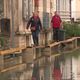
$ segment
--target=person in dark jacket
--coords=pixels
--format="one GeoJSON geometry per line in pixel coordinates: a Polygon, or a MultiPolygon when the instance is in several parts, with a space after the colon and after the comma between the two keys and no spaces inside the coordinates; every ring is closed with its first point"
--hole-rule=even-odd
{"type": "Polygon", "coordinates": [[[62,22],[60,17],[57,13],[57,11],[55,11],[54,16],[53,16],[51,21],[51,25],[53,29],[53,40],[55,41],[59,41],[59,36],[58,35],[60,34],[58,34],[61,27],[62,22]]]}
{"type": "Polygon", "coordinates": [[[41,21],[38,15],[38,12],[33,12],[33,16],[29,19],[27,26],[27,29],[30,27],[32,33],[33,41],[35,46],[38,46],[39,42],[38,37],[39,33],[42,29],[42,26],[41,21]]]}

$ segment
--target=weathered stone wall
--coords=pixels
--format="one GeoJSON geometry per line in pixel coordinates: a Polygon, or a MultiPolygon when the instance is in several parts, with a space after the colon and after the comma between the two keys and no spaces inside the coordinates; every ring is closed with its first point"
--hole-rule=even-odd
{"type": "Polygon", "coordinates": [[[14,29],[15,32],[18,26],[18,0],[17,1],[15,0],[6,0],[8,1],[4,0],[4,18],[9,18],[10,20],[11,27],[12,27],[12,23],[13,23],[14,29]]]}
{"type": "MultiPolygon", "coordinates": [[[[15,32],[18,31],[24,31],[23,21],[22,10],[22,1],[24,0],[4,0],[4,18],[9,18],[10,20],[10,24],[11,34],[10,35],[11,45],[13,42],[14,46],[20,46],[18,45],[23,46],[21,44],[23,41],[22,39],[18,39],[23,36],[15,37],[15,32]],[[22,42],[21,43],[21,41],[22,41],[22,42]],[[17,43],[16,44],[16,42],[17,42],[17,43]]],[[[23,39],[24,39],[24,43],[26,43],[26,40],[24,35],[23,39]]]]}

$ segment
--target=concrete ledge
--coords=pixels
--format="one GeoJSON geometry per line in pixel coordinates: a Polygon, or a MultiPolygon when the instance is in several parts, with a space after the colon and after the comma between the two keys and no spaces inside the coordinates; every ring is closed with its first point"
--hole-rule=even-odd
{"type": "Polygon", "coordinates": [[[15,52],[21,51],[22,50],[27,48],[23,46],[23,47],[12,48],[7,50],[4,50],[0,51],[1,56],[2,55],[11,54],[15,52]]]}
{"type": "Polygon", "coordinates": [[[8,68],[4,69],[0,71],[2,73],[13,70],[17,71],[15,70],[22,70],[26,68],[26,64],[21,64],[8,68]]]}

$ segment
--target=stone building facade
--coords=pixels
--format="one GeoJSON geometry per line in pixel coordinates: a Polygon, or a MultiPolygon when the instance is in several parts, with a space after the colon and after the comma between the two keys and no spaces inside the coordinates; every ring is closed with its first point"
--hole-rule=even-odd
{"type": "Polygon", "coordinates": [[[75,20],[79,19],[80,21],[80,8],[79,10],[80,6],[80,0],[72,0],[71,2],[72,6],[71,4],[72,11],[71,9],[72,14],[71,12],[72,18],[74,18],[74,20],[75,20]]]}
{"type": "Polygon", "coordinates": [[[17,26],[18,28],[19,26],[19,30],[23,30],[23,27],[21,27],[25,24],[23,24],[24,20],[28,19],[32,14],[32,12],[34,12],[36,10],[40,11],[39,12],[40,17],[44,25],[47,23],[49,26],[48,22],[49,23],[51,19],[52,14],[53,16],[54,11],[58,11],[58,12],[64,20],[65,17],[65,19],[70,18],[70,7],[71,3],[70,5],[70,0],[66,1],[67,0],[16,0],[18,1],[14,0],[7,0],[9,1],[4,0],[4,17],[12,19],[11,20],[11,25],[12,27],[12,22],[13,20],[13,25],[16,27],[14,27],[16,31],[17,26]],[[47,19],[49,20],[46,20],[47,19]]]}

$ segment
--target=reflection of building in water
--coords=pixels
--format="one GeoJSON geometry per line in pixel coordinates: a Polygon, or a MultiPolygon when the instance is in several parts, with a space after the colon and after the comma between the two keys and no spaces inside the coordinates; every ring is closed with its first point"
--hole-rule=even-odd
{"type": "MultiPolygon", "coordinates": [[[[72,57],[73,58],[70,58],[69,57],[65,59],[65,62],[62,61],[60,62],[60,66],[62,77],[63,80],[72,80],[70,79],[74,80],[72,79],[79,80],[80,78],[80,64],[79,60],[80,62],[80,57],[76,58],[72,57]]],[[[31,80],[32,76],[33,70],[32,68],[25,69],[25,68],[23,65],[22,68],[16,68],[16,70],[8,71],[4,73],[3,73],[2,77],[0,73],[0,79],[3,80],[1,79],[5,80],[3,79],[10,80],[8,79],[13,80],[18,80],[16,79],[21,80],[31,80]]],[[[42,62],[42,60],[39,61],[40,64],[38,65],[40,66],[39,70],[40,76],[40,80],[53,80],[54,75],[51,73],[53,73],[54,63],[54,57],[51,57],[51,64],[46,63],[46,61],[43,65],[44,60],[45,60],[44,58],[42,62]]]]}

